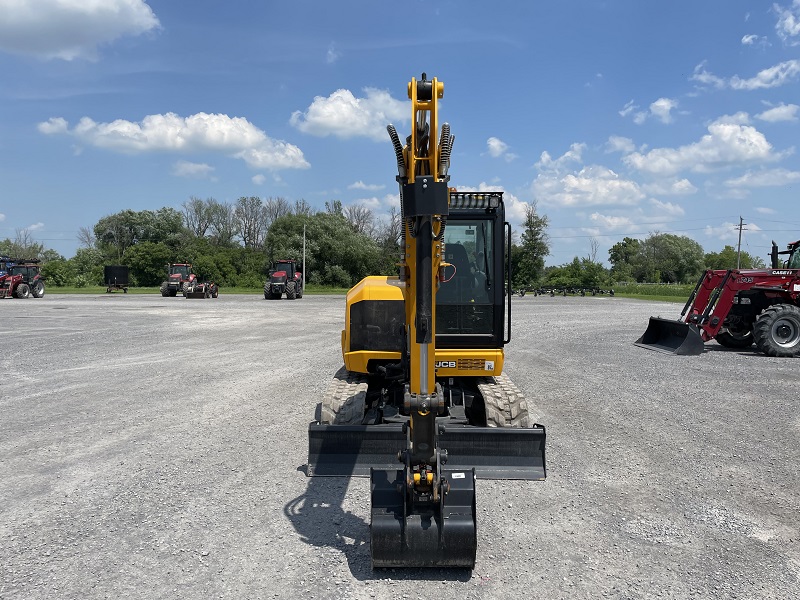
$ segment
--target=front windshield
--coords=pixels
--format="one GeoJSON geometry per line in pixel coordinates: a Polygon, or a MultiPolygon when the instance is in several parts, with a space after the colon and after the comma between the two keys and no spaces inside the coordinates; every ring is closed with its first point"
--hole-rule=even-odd
{"type": "Polygon", "coordinates": [[[798,247],[791,256],[788,263],[788,268],[796,269],[800,269],[800,247],[798,247]]]}
{"type": "Polygon", "coordinates": [[[439,286],[436,297],[437,309],[437,333],[491,333],[493,320],[493,306],[490,292],[495,283],[492,229],[488,221],[477,219],[473,220],[448,220],[445,231],[445,262],[449,264],[444,270],[444,277],[439,286]]]}
{"type": "Polygon", "coordinates": [[[189,272],[189,268],[186,266],[173,266],[172,269],[172,274],[180,274],[182,278],[188,278],[189,272]]]}

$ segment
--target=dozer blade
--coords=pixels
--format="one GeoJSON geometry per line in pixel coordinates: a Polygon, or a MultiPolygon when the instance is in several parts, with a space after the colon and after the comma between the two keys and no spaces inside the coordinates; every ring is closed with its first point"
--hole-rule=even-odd
{"type": "Polygon", "coordinates": [[[441,504],[412,510],[406,500],[404,470],[371,470],[371,521],[370,528],[372,568],[402,567],[453,567],[474,568],[477,546],[475,488],[475,471],[471,469],[460,469],[442,468],[442,476],[449,482],[449,491],[443,496],[441,504]]]}
{"type": "MultiPolygon", "coordinates": [[[[543,480],[546,476],[545,455],[545,428],[540,425],[529,428],[497,428],[460,425],[442,425],[439,431],[439,446],[448,452],[447,469],[474,469],[479,478],[493,479],[543,480]]],[[[399,467],[398,452],[406,447],[406,435],[401,424],[373,425],[322,425],[313,422],[309,426],[309,451],[307,476],[365,477],[370,475],[370,469],[393,471],[399,467]]]]}
{"type": "Polygon", "coordinates": [[[660,352],[678,355],[700,355],[704,349],[704,342],[696,326],[677,320],[664,319],[657,317],[651,317],[647,328],[643,335],[636,341],[635,345],[660,352]]]}

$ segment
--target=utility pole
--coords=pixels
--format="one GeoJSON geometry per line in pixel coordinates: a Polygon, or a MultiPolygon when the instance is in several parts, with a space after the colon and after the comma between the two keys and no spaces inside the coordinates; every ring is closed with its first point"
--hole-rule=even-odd
{"type": "Polygon", "coordinates": [[[740,215],[740,223],[738,227],[739,232],[738,236],[737,255],[737,266],[736,264],[737,271],[740,267],[741,243],[742,231],[746,230],[744,227],[745,223],[743,223],[743,219],[740,215]]]}

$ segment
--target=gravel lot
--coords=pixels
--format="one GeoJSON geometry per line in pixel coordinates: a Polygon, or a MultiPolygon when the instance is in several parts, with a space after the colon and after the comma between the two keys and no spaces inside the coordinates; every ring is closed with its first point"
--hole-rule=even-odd
{"type": "Polygon", "coordinates": [[[547,426],[548,479],[542,483],[478,481],[478,560],[475,570],[371,570],[369,562],[369,481],[305,478],[306,430],[317,402],[341,362],[339,346],[344,297],[307,296],[300,301],[266,301],[257,296],[224,295],[213,301],[133,295],[72,296],[49,294],[41,300],[0,300],[2,386],[0,397],[0,598],[481,598],[797,598],[800,591],[800,359],[772,359],[749,351],[729,351],[712,342],[701,357],[675,357],[633,347],[651,314],[677,318],[680,306],[603,297],[514,297],[514,336],[507,350],[507,372],[535,406],[537,419],[547,426]]]}

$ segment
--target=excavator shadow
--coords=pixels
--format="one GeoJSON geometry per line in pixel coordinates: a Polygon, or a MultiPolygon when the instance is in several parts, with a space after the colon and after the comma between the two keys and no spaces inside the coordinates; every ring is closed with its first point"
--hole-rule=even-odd
{"type": "MultiPolygon", "coordinates": [[[[437,568],[423,569],[371,569],[369,522],[343,507],[351,479],[342,477],[308,477],[307,487],[304,493],[286,503],[284,512],[304,543],[321,548],[330,548],[341,552],[346,559],[352,576],[359,581],[393,579],[391,580],[469,581],[473,574],[470,569],[437,568]]],[[[307,466],[303,464],[296,471],[306,474],[307,466]]]]}

